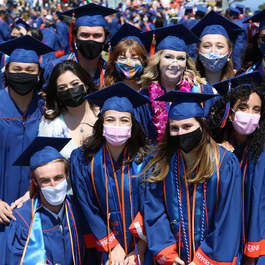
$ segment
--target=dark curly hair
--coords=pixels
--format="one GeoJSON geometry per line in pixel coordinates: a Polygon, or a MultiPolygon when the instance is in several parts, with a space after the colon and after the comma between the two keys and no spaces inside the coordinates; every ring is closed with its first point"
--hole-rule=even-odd
{"type": "Polygon", "coordinates": [[[255,163],[263,150],[265,135],[265,100],[263,92],[264,84],[258,86],[252,85],[250,86],[248,85],[243,85],[238,89],[233,90],[228,94],[219,100],[212,106],[207,118],[208,118],[210,130],[211,130],[213,139],[217,142],[221,143],[225,141],[229,141],[233,127],[231,121],[228,119],[224,128],[221,128],[218,126],[224,115],[227,102],[230,102],[230,116],[232,105],[233,107],[238,99],[243,100],[248,100],[249,96],[253,93],[257,93],[262,101],[261,116],[259,123],[259,127],[250,135],[248,137],[248,155],[255,163]]]}
{"type": "MultiPolygon", "coordinates": [[[[141,126],[140,125],[133,115],[132,116],[132,123],[131,138],[127,141],[128,150],[130,154],[130,158],[131,158],[129,162],[133,161],[136,157],[137,156],[139,162],[143,161],[145,151],[147,147],[147,138],[146,138],[141,126]]],[[[84,142],[82,147],[82,151],[85,153],[85,157],[89,160],[97,153],[105,141],[105,137],[103,135],[103,130],[104,114],[100,113],[98,116],[98,120],[95,122],[93,136],[87,138],[84,142]]]]}
{"type": "MultiPolygon", "coordinates": [[[[71,60],[67,60],[60,63],[55,66],[51,74],[48,85],[44,91],[42,95],[46,101],[46,106],[47,110],[53,110],[48,112],[48,111],[44,112],[45,119],[54,119],[60,115],[63,110],[66,110],[66,107],[62,101],[58,98],[57,93],[57,81],[58,77],[67,71],[69,71],[76,75],[84,84],[87,90],[87,94],[89,94],[96,91],[95,86],[91,78],[87,72],[77,63],[71,60]]],[[[92,110],[94,105],[91,105],[92,110]]]]}
{"type": "Polygon", "coordinates": [[[252,66],[260,60],[261,60],[262,56],[262,54],[260,51],[258,47],[258,43],[259,33],[257,33],[252,39],[249,43],[242,57],[243,57],[242,64],[241,68],[237,71],[237,75],[245,72],[252,66]]]}

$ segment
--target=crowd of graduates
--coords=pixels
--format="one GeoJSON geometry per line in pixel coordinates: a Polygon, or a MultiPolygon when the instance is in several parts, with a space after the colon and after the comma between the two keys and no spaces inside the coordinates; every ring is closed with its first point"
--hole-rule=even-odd
{"type": "Polygon", "coordinates": [[[224,11],[204,6],[179,6],[172,1],[167,7],[158,1],[146,3],[122,2],[114,9],[98,4],[73,1],[69,3],[46,2],[42,8],[19,4],[0,11],[0,99],[0,265],[32,264],[80,264],[147,265],[151,264],[180,265],[265,265],[265,39],[265,9],[252,14],[243,4],[224,11]]]}

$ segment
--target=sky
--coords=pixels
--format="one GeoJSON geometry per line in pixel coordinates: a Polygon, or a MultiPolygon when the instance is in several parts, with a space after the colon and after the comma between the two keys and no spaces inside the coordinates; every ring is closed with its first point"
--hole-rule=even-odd
{"type": "Polygon", "coordinates": [[[257,7],[261,4],[265,3],[265,0],[246,0],[242,2],[241,3],[255,10],[259,8],[257,7]]]}

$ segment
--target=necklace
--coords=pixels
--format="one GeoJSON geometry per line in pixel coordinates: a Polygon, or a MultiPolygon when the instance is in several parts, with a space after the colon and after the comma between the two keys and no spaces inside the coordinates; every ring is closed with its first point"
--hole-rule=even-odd
{"type": "MultiPolygon", "coordinates": [[[[92,129],[93,127],[94,126],[86,122],[81,122],[80,125],[83,124],[90,126],[92,129]]],[[[80,130],[79,128],[80,133],[84,133],[85,129],[84,131],[83,127],[80,126],[80,130]]]]}

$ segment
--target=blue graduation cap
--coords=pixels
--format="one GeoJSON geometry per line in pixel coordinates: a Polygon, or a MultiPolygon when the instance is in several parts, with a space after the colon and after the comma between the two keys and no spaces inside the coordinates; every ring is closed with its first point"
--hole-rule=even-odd
{"type": "Polygon", "coordinates": [[[121,112],[128,112],[133,113],[134,108],[150,102],[148,98],[142,95],[132,88],[123,82],[118,82],[115,84],[107,87],[90,94],[85,97],[88,101],[97,105],[101,107],[101,113],[102,113],[108,110],[115,110],[121,112]]]}
{"type": "Polygon", "coordinates": [[[200,5],[196,5],[197,10],[196,13],[197,14],[198,13],[204,15],[207,11],[208,10],[207,7],[200,5]]]}
{"type": "Polygon", "coordinates": [[[238,5],[237,3],[235,7],[238,9],[239,9],[240,13],[244,13],[243,12],[246,7],[245,5],[238,3],[238,5]]]}
{"type": "Polygon", "coordinates": [[[234,41],[238,35],[238,34],[242,32],[242,30],[239,26],[232,22],[228,19],[221,15],[213,11],[211,11],[196,24],[191,30],[192,32],[201,38],[205,35],[210,34],[219,34],[224,36],[232,41],[234,41]]]}
{"type": "Polygon", "coordinates": [[[259,72],[257,71],[252,72],[247,74],[244,73],[240,75],[232,77],[232,78],[213,84],[213,86],[218,92],[221,96],[223,96],[229,93],[231,90],[240,88],[243,85],[250,85],[248,86],[258,85],[262,82],[262,78],[259,72]]]}
{"type": "Polygon", "coordinates": [[[134,40],[138,42],[142,47],[148,51],[149,51],[151,44],[153,35],[151,31],[148,31],[144,32],[136,27],[133,26],[127,23],[121,26],[121,27],[108,42],[106,46],[111,46],[112,48],[122,41],[127,40],[134,40]]]}
{"type": "Polygon", "coordinates": [[[238,17],[240,13],[240,10],[238,8],[234,7],[230,7],[229,10],[229,14],[232,16],[237,16],[238,17]]]}
{"type": "Polygon", "coordinates": [[[250,17],[246,20],[245,19],[244,23],[247,23],[251,21],[252,22],[257,22],[261,23],[259,25],[259,29],[260,31],[264,29],[265,29],[265,9],[263,9],[263,10],[250,17]]]}
{"type": "Polygon", "coordinates": [[[75,27],[84,26],[91,26],[89,27],[97,26],[101,26],[105,27],[107,24],[104,18],[106,16],[111,15],[117,12],[116,10],[102,6],[94,4],[95,3],[89,3],[89,4],[72,9],[61,13],[60,15],[63,15],[72,17],[76,17],[75,27]]]}
{"type": "Polygon", "coordinates": [[[38,167],[46,164],[52,161],[57,159],[64,158],[59,152],[71,139],[71,138],[46,137],[36,137],[33,141],[25,150],[13,164],[13,165],[18,166],[30,166],[31,170],[33,170],[38,167]]]}
{"type": "Polygon", "coordinates": [[[24,19],[19,18],[18,19],[17,18],[11,26],[11,28],[18,27],[20,26],[26,29],[27,30],[32,27],[23,20],[24,19]]]}
{"type": "Polygon", "coordinates": [[[172,102],[168,114],[168,118],[175,120],[181,120],[190,118],[195,117],[204,117],[205,115],[204,111],[201,105],[201,103],[207,100],[216,96],[215,94],[199,93],[188,92],[176,91],[170,91],[163,95],[155,99],[155,100],[160,101],[172,102]]]}
{"type": "Polygon", "coordinates": [[[28,35],[26,35],[15,39],[0,43],[0,51],[5,54],[9,55],[9,62],[35,63],[39,63],[39,57],[40,55],[48,53],[54,51],[53,49],[34,38],[28,35]]]}
{"type": "Polygon", "coordinates": [[[152,31],[155,35],[155,39],[158,44],[156,48],[156,51],[167,49],[172,50],[179,51],[183,51],[187,52],[187,48],[186,46],[190,44],[199,42],[199,41],[198,37],[194,34],[182,24],[177,24],[179,25],[176,25],[160,28],[152,31]]]}

